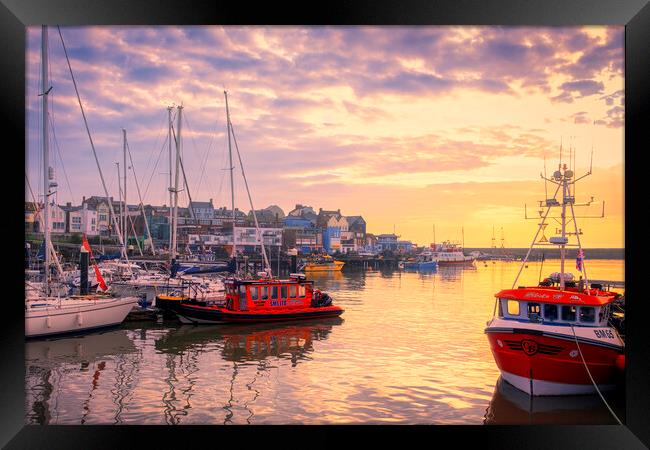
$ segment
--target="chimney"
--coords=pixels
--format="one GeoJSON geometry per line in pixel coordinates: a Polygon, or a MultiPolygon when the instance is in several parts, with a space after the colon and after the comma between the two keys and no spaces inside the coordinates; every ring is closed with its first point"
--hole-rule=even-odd
{"type": "Polygon", "coordinates": [[[211,198],[210,197],[209,202],[212,206],[213,202],[213,199],[211,198]]]}
{"type": "Polygon", "coordinates": [[[82,199],[82,204],[85,203],[86,200],[84,195],[82,199]]]}
{"type": "Polygon", "coordinates": [[[66,205],[67,207],[71,207],[71,202],[67,202],[66,205]]]}

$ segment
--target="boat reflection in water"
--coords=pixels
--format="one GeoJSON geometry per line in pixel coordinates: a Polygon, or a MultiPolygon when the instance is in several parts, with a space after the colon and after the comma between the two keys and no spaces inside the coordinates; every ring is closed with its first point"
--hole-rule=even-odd
{"type": "Polygon", "coordinates": [[[253,423],[253,416],[264,417],[272,405],[263,406],[262,392],[255,383],[268,383],[270,375],[285,366],[295,368],[298,364],[311,360],[309,353],[314,351],[314,341],[326,340],[334,327],[344,323],[343,318],[328,318],[286,323],[234,325],[219,327],[206,327],[190,325],[182,325],[155,342],[155,347],[158,352],[166,354],[168,374],[162,375],[168,387],[163,396],[165,422],[169,424],[191,423],[192,419],[186,417],[191,411],[195,402],[198,414],[206,407],[197,377],[187,377],[187,373],[193,373],[197,370],[187,370],[188,367],[197,367],[202,354],[216,351],[220,353],[222,360],[231,363],[230,368],[225,368],[225,373],[216,375],[219,392],[226,394],[219,400],[214,399],[224,412],[222,424],[253,423]]]}
{"type": "Polygon", "coordinates": [[[313,340],[325,340],[334,327],[344,322],[343,318],[336,318],[310,320],[297,323],[230,325],[218,327],[205,327],[190,325],[182,325],[155,342],[155,349],[160,352],[179,355],[191,350],[199,350],[211,343],[219,345],[223,359],[236,362],[251,361],[260,361],[270,357],[290,357],[292,361],[301,359],[307,353],[313,351],[313,340]]]}
{"type": "MultiPolygon", "coordinates": [[[[552,396],[541,396],[533,397],[518,389],[499,377],[495,389],[493,397],[486,411],[484,421],[485,425],[566,424],[574,425],[585,424],[616,424],[617,422],[598,395],[552,396]]],[[[622,408],[617,408],[616,402],[619,398],[609,397],[608,401],[611,406],[613,400],[616,414],[622,419],[622,408]]],[[[622,399],[622,393],[615,394],[622,399]]]]}
{"type": "Polygon", "coordinates": [[[130,388],[124,381],[133,378],[131,373],[126,373],[124,361],[137,351],[126,330],[120,329],[104,332],[93,333],[75,337],[52,338],[43,340],[25,342],[26,381],[25,385],[26,401],[26,424],[37,424],[61,423],[71,419],[76,423],[84,424],[90,411],[90,405],[102,380],[113,383],[114,370],[120,375],[114,388],[112,417],[104,419],[105,423],[120,423],[120,415],[124,406],[124,399],[130,392],[130,388]],[[84,392],[83,396],[59,394],[66,391],[66,384],[78,383],[84,392]],[[80,418],[76,413],[74,418],[59,417],[59,409],[65,410],[69,408],[78,410],[80,406],[80,418]]]}

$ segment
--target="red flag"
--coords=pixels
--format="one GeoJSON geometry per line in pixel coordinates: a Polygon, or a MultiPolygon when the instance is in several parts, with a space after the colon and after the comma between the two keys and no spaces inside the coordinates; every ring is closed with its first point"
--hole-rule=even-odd
{"type": "Polygon", "coordinates": [[[88,241],[84,233],[82,236],[82,244],[85,250],[86,250],[90,253],[90,257],[93,262],[94,267],[95,271],[95,275],[100,287],[105,292],[108,288],[94,259],[92,255],[92,251],[88,241]]]}
{"type": "Polygon", "coordinates": [[[105,282],[97,265],[95,263],[94,265],[95,272],[96,276],[97,281],[98,280],[100,288],[105,292],[108,288],[105,282]]]}

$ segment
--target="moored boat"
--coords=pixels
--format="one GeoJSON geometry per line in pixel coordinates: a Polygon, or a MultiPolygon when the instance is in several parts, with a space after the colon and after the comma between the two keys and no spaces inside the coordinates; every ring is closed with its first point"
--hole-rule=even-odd
{"type": "Polygon", "coordinates": [[[187,300],[177,303],[174,311],[183,323],[205,324],[216,323],[244,323],[288,321],[340,316],[345,310],[332,304],[332,298],[327,294],[313,288],[313,281],[308,281],[304,275],[294,274],[288,279],[282,279],[263,277],[256,279],[249,279],[233,278],[225,280],[226,294],[226,302],[224,306],[204,304],[205,302],[187,300]]]}
{"type": "Polygon", "coordinates": [[[432,259],[436,262],[438,266],[457,266],[472,265],[476,258],[472,255],[465,255],[461,246],[445,240],[443,243],[438,245],[432,244],[433,250],[431,253],[432,259]]]}
{"type": "Polygon", "coordinates": [[[399,267],[405,270],[412,270],[431,271],[436,270],[438,264],[434,257],[433,253],[429,251],[425,251],[419,255],[413,260],[408,260],[400,262],[400,266],[399,267]]]}
{"type": "MultiPolygon", "coordinates": [[[[495,316],[488,322],[485,330],[494,358],[504,380],[532,396],[589,394],[615,387],[625,366],[624,341],[616,329],[610,325],[612,309],[621,296],[617,293],[605,290],[598,283],[589,286],[580,241],[578,236],[576,268],[582,272],[579,282],[573,281],[572,275],[565,271],[565,255],[569,234],[579,236],[582,232],[577,227],[574,210],[575,200],[572,190],[574,184],[573,173],[565,164],[560,166],[550,181],[558,186],[553,198],[545,200],[546,209],[533,242],[522,264],[522,270],[539,234],[545,228],[551,207],[562,207],[562,215],[558,219],[561,223],[561,235],[549,239],[550,244],[560,246],[561,263],[560,270],[535,286],[516,286],[518,275],[511,288],[496,293],[495,316]],[[566,228],[567,223],[573,223],[576,232],[569,233],[566,228]],[[562,192],[561,202],[555,198],[560,188],[562,192]]],[[[543,236],[538,245],[547,245],[543,236]]]]}
{"type": "Polygon", "coordinates": [[[309,258],[301,268],[302,271],[309,272],[328,272],[341,271],[346,262],[335,260],[329,255],[323,255],[321,256],[309,258]]]}

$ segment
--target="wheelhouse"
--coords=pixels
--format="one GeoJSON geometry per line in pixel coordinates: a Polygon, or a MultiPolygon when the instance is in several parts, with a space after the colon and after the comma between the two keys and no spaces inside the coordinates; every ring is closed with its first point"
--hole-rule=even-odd
{"type": "Polygon", "coordinates": [[[310,306],[313,295],[313,282],[306,280],[304,276],[296,275],[287,280],[274,279],[246,280],[237,280],[233,279],[225,281],[226,299],[226,308],[235,311],[248,311],[262,308],[289,307],[302,308],[310,306]]]}
{"type": "Polygon", "coordinates": [[[613,293],[600,291],[595,295],[588,295],[574,294],[570,292],[548,291],[521,289],[523,290],[506,290],[497,294],[497,313],[499,318],[504,319],[553,325],[591,326],[596,327],[607,326],[610,313],[610,303],[616,298],[613,293]]]}

